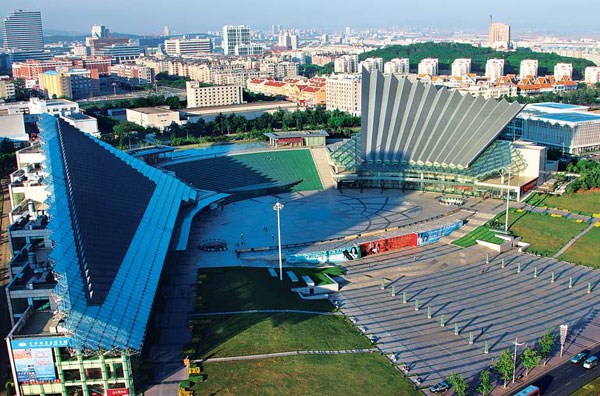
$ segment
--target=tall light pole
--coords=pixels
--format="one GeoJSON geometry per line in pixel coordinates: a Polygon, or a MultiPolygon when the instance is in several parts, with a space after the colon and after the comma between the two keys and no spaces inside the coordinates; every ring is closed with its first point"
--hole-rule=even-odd
{"type": "Polygon", "coordinates": [[[273,206],[273,210],[275,210],[277,214],[277,221],[278,243],[278,249],[279,269],[279,273],[280,281],[284,280],[283,279],[282,270],[282,256],[281,241],[280,220],[280,212],[284,207],[285,206],[278,201],[277,201],[275,205],[273,206]]]}
{"type": "Polygon", "coordinates": [[[516,367],[517,349],[520,345],[521,346],[525,345],[527,343],[518,343],[518,339],[516,336],[514,344],[515,346],[514,352],[513,369],[513,376],[512,381],[513,385],[515,383],[516,371],[516,367]]]}
{"type": "Polygon", "coordinates": [[[508,234],[509,220],[509,212],[510,192],[510,164],[508,167],[507,192],[506,205],[505,231],[505,233],[508,234]]]}

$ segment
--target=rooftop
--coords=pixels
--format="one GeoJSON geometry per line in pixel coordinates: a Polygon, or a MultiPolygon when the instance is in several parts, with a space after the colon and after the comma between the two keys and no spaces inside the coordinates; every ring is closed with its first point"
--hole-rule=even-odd
{"type": "Polygon", "coordinates": [[[296,108],[299,106],[295,103],[286,101],[273,101],[269,102],[260,102],[250,103],[231,105],[208,107],[185,108],[182,112],[198,115],[204,115],[216,113],[217,114],[221,112],[226,113],[245,111],[249,111],[270,110],[280,108],[296,108]]]}
{"type": "Polygon", "coordinates": [[[172,113],[177,112],[168,108],[160,107],[139,107],[141,108],[127,109],[129,110],[145,114],[153,114],[172,113]]]}

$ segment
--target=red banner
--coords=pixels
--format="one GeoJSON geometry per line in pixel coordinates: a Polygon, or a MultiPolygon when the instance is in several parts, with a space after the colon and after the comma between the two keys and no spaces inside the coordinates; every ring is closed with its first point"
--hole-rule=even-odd
{"type": "Polygon", "coordinates": [[[363,257],[388,251],[398,250],[404,248],[409,247],[413,247],[417,246],[417,233],[412,233],[406,235],[398,236],[380,240],[364,243],[360,245],[361,253],[361,257],[363,257]]]}
{"type": "Polygon", "coordinates": [[[111,389],[107,389],[106,392],[106,396],[118,396],[129,395],[129,391],[128,388],[115,388],[111,389]]]}

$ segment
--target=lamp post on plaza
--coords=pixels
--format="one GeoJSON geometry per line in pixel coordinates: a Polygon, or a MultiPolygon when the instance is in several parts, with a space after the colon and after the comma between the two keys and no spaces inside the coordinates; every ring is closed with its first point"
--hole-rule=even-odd
{"type": "Polygon", "coordinates": [[[518,338],[515,338],[514,344],[515,346],[514,352],[513,369],[513,376],[512,381],[513,385],[515,383],[516,375],[516,366],[517,352],[517,348],[520,346],[526,345],[526,343],[518,343],[518,338]]]}
{"type": "Polygon", "coordinates": [[[277,202],[273,207],[273,211],[274,209],[277,213],[277,221],[278,243],[278,248],[279,270],[279,276],[281,282],[283,280],[282,271],[282,256],[281,241],[280,220],[280,212],[284,207],[285,206],[278,201],[277,202]]]}
{"type": "Polygon", "coordinates": [[[505,225],[505,233],[508,234],[509,218],[509,214],[510,192],[510,183],[511,171],[510,166],[509,164],[506,171],[501,171],[503,176],[506,172],[507,174],[507,183],[506,204],[505,225]]]}

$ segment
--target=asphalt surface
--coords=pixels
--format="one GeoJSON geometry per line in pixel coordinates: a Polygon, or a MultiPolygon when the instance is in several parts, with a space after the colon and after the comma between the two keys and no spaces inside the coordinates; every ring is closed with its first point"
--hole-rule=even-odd
{"type": "MultiPolygon", "coordinates": [[[[541,396],[564,396],[569,395],[576,391],[588,383],[600,376],[600,366],[590,369],[583,369],[583,362],[579,364],[574,364],[569,361],[553,369],[543,376],[531,383],[531,384],[539,387],[541,391],[541,396]]],[[[600,346],[591,349],[591,354],[600,354],[600,346]]],[[[530,384],[526,384],[513,392],[516,393],[530,384]]]]}

